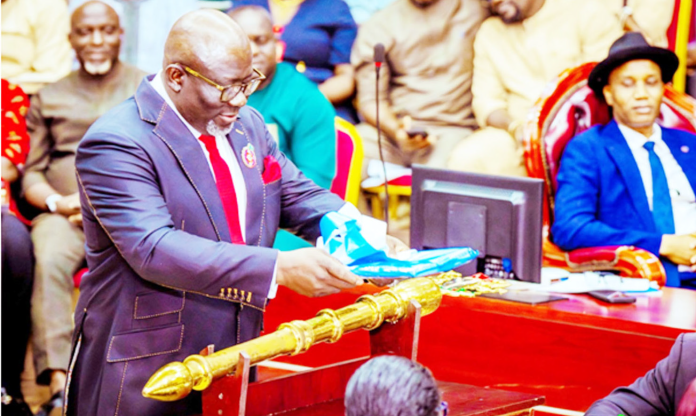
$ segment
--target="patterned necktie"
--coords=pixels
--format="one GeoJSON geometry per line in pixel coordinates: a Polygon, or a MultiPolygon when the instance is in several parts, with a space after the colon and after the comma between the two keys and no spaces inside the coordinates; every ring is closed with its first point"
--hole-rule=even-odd
{"type": "Polygon", "coordinates": [[[205,146],[209,154],[216,181],[216,185],[221,199],[226,216],[232,243],[237,244],[244,244],[244,240],[241,231],[239,220],[239,212],[237,198],[229,167],[225,161],[221,157],[216,144],[216,140],[214,136],[206,135],[202,135],[198,138],[205,146]]]}
{"type": "Polygon", "coordinates": [[[654,150],[655,142],[649,141],[644,144],[649,154],[649,159],[652,175],[653,196],[652,213],[657,231],[663,234],[674,234],[675,230],[671,198],[666,175],[661,162],[654,150]]]}

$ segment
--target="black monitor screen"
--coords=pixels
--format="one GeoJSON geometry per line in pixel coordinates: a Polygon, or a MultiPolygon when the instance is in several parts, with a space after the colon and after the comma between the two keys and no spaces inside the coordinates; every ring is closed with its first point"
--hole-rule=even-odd
{"type": "Polygon", "coordinates": [[[540,283],[542,239],[542,213],[543,181],[538,179],[496,176],[429,168],[417,165],[413,167],[411,206],[411,247],[418,249],[425,249],[468,246],[480,251],[478,259],[458,270],[464,274],[483,272],[492,277],[509,278],[540,283]]]}

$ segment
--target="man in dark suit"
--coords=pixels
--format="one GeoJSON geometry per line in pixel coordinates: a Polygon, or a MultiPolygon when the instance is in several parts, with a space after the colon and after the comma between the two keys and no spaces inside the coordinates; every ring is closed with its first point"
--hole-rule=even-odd
{"type": "Polygon", "coordinates": [[[622,414],[626,416],[676,416],[678,410],[685,412],[689,404],[683,399],[688,390],[690,383],[696,379],[696,333],[687,333],[679,336],[671,350],[669,356],[659,362],[656,367],[627,387],[619,387],[608,396],[594,403],[587,412],[585,416],[613,416],[622,414]]]}
{"type": "Polygon", "coordinates": [[[624,35],[612,45],[608,58],[598,64],[589,75],[589,84],[597,96],[605,100],[612,108],[614,120],[606,125],[594,127],[570,141],[563,155],[558,176],[558,188],[552,236],[555,243],[565,250],[604,245],[632,245],[647,250],[660,257],[667,273],[667,285],[696,288],[696,157],[696,136],[686,132],[658,126],[655,122],[660,112],[665,83],[670,81],[678,65],[678,58],[669,50],[649,46],[640,33],[631,32],[624,35]]]}
{"type": "Polygon", "coordinates": [[[313,241],[320,234],[319,221],[326,212],[348,208],[342,200],[310,182],[278,149],[258,112],[245,106],[248,97],[265,77],[252,66],[252,50],[247,36],[231,18],[217,11],[201,10],[184,15],[173,27],[166,43],[163,71],[144,80],[133,97],[98,120],[80,143],[76,163],[81,196],[89,273],[83,278],[75,319],[76,325],[67,393],[67,415],[184,415],[201,413],[200,393],[177,402],[159,402],[142,397],[141,391],[149,377],[163,364],[180,360],[212,343],[218,349],[249,340],[259,335],[265,306],[279,284],[306,295],[324,295],[362,282],[338,261],[314,247],[282,253],[270,248],[279,225],[313,241]]]}

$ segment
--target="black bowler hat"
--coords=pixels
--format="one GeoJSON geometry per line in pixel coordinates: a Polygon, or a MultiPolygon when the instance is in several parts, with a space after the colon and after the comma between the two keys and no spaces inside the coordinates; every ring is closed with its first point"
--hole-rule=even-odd
{"type": "Polygon", "coordinates": [[[662,80],[666,83],[672,80],[672,78],[679,65],[679,60],[675,53],[667,49],[650,46],[640,32],[628,32],[614,42],[611,47],[607,58],[596,65],[589,75],[588,84],[597,96],[603,99],[603,88],[608,82],[609,77],[612,71],[619,66],[631,60],[646,59],[653,61],[660,66],[662,75],[662,80]]]}

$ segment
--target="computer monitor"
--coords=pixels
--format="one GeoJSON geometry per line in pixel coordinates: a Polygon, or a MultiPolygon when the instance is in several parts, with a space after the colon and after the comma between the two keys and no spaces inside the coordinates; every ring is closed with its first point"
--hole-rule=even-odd
{"type": "Polygon", "coordinates": [[[412,175],[411,218],[411,247],[418,249],[425,249],[468,246],[480,251],[478,259],[457,270],[466,275],[482,271],[491,277],[508,278],[539,283],[541,275],[542,245],[542,215],[543,181],[538,179],[496,176],[429,168],[415,164],[412,175]]]}

